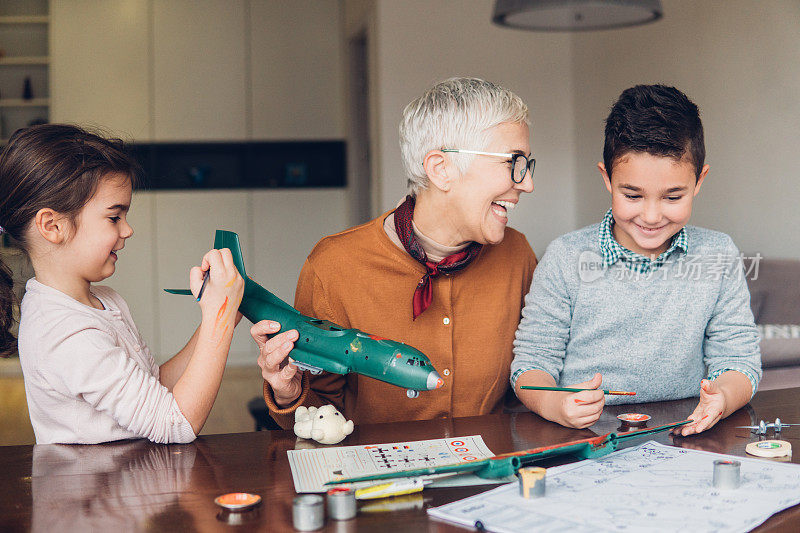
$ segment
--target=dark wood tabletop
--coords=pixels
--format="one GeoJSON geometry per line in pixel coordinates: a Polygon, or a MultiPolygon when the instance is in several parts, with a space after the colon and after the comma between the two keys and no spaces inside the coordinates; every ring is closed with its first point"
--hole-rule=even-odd
{"type": "MultiPolygon", "coordinates": [[[[73,531],[292,531],[291,505],[295,494],[286,452],[297,444],[292,431],[261,432],[203,436],[187,445],[160,445],[140,440],[91,445],[0,446],[0,531],[43,531],[50,533],[73,531]],[[264,502],[254,510],[243,513],[225,513],[213,503],[214,498],[228,492],[249,492],[261,495],[264,502]]],[[[600,421],[589,430],[575,430],[562,427],[527,412],[403,423],[360,425],[341,445],[382,443],[480,435],[495,454],[564,442],[618,430],[617,413],[636,411],[651,415],[650,427],[684,419],[696,406],[696,398],[679,401],[607,407],[600,421]]],[[[423,493],[361,504],[356,519],[341,522],[327,521],[324,531],[339,532],[372,531],[464,531],[460,527],[428,519],[425,508],[445,504],[491,488],[491,486],[427,489],[423,493]]],[[[750,404],[701,435],[678,439],[663,433],[652,438],[664,444],[743,456],[746,445],[759,437],[740,427],[779,417],[785,422],[800,422],[800,388],[759,392],[750,404]]],[[[800,506],[795,506],[769,518],[757,531],[800,531],[800,506]]],[[[800,428],[785,428],[780,437],[800,450],[800,428]]]]}

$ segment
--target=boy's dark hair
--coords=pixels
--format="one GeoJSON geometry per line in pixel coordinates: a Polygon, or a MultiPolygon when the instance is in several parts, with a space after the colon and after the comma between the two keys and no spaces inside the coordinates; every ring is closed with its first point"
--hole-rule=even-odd
{"type": "MultiPolygon", "coordinates": [[[[82,208],[93,196],[101,180],[111,172],[127,175],[135,187],[140,172],[139,165],[125,150],[123,142],[117,139],[107,139],[76,126],[61,124],[46,124],[21,129],[15,132],[0,155],[0,227],[23,249],[27,249],[26,230],[38,211],[43,208],[50,208],[74,221],[82,208]]],[[[14,301],[13,282],[8,268],[0,262],[0,356],[8,356],[16,350],[16,340],[10,332],[13,323],[12,306],[14,301]]]]}
{"type": "Polygon", "coordinates": [[[705,160],[705,152],[703,128],[698,108],[685,94],[673,87],[657,85],[638,85],[623,91],[606,120],[603,156],[607,174],[611,177],[613,165],[620,157],[630,152],[647,153],[651,155],[672,158],[677,161],[687,155],[694,166],[696,178],[699,178],[705,160]]]}

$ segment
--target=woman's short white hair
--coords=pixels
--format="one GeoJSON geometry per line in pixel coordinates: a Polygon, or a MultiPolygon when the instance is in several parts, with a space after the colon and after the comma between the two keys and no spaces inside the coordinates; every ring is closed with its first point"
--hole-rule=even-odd
{"type": "MultiPolygon", "coordinates": [[[[449,148],[484,150],[490,142],[489,129],[503,123],[529,123],[528,107],[516,94],[491,82],[476,78],[457,77],[445,80],[428,89],[423,95],[406,106],[399,127],[401,152],[410,190],[413,194],[428,187],[428,178],[422,165],[427,152],[449,148]]],[[[474,156],[467,154],[449,154],[454,156],[454,162],[462,173],[467,169],[474,156]]]]}

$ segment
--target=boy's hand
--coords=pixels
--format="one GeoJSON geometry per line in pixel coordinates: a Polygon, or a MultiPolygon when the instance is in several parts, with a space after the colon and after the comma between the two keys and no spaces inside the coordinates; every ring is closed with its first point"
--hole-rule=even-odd
{"type": "Polygon", "coordinates": [[[262,371],[262,376],[272,389],[276,404],[281,407],[286,407],[293,403],[302,393],[302,374],[296,366],[289,363],[288,355],[299,335],[297,330],[291,330],[275,335],[281,328],[279,323],[267,320],[263,320],[253,325],[250,330],[252,336],[259,348],[260,353],[257,362],[262,371]],[[275,336],[269,338],[270,334],[275,336]]]}
{"type": "MultiPolygon", "coordinates": [[[[580,429],[588,427],[595,423],[601,415],[605,404],[605,396],[602,390],[590,390],[576,393],[558,393],[548,392],[547,394],[553,395],[553,401],[557,402],[555,406],[557,422],[565,426],[580,429]]],[[[589,381],[567,386],[571,388],[599,389],[602,383],[602,376],[599,372],[589,381]]]]}
{"type": "Polygon", "coordinates": [[[238,309],[244,292],[244,282],[233,262],[231,251],[227,248],[219,250],[213,249],[205,254],[199,267],[193,267],[190,272],[190,287],[194,296],[198,295],[204,280],[204,274],[209,277],[199,303],[203,321],[211,324],[216,335],[223,335],[238,323],[238,309]]]}
{"type": "Polygon", "coordinates": [[[722,418],[727,406],[724,393],[716,382],[703,379],[701,383],[700,400],[697,407],[689,417],[693,422],[681,427],[676,428],[671,432],[675,435],[680,435],[685,436],[700,433],[708,429],[714,425],[722,418]]]}

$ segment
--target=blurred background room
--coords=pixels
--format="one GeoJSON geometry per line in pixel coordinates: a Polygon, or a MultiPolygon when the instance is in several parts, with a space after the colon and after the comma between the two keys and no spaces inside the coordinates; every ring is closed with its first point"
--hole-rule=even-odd
{"type": "MultiPolygon", "coordinates": [[[[395,206],[407,191],[397,137],[402,108],[435,82],[454,76],[477,76],[514,90],[531,108],[531,147],[536,160],[535,189],[510,216],[510,225],[523,232],[539,257],[554,237],[600,220],[609,204],[596,164],[602,157],[604,119],[621,90],[639,83],[662,83],[680,88],[701,108],[710,170],[691,223],[729,233],[745,255],[778,261],[780,275],[757,288],[759,309],[771,325],[800,324],[800,35],[800,3],[796,0],[660,0],[661,18],[633,27],[578,31],[532,31],[493,24],[496,0],[1,0],[0,5],[0,146],[18,128],[37,121],[65,122],[98,128],[132,143],[146,171],[146,184],[135,192],[129,219],[136,233],[121,252],[115,275],[107,281],[127,300],[137,324],[159,364],[178,351],[199,322],[199,310],[190,299],[166,295],[162,288],[188,286],[188,271],[212,245],[215,228],[236,231],[242,239],[249,276],[292,304],[297,277],[307,254],[321,237],[363,222],[395,206]]],[[[250,431],[255,426],[246,404],[261,395],[262,381],[246,319],[236,332],[220,394],[203,433],[250,431]]],[[[14,358],[0,360],[0,445],[33,443],[19,364],[14,358]]],[[[800,339],[783,343],[775,372],[787,378],[774,386],[800,386],[800,339]]],[[[0,243],[3,260],[14,267],[20,294],[31,271],[24,257],[7,240],[0,243]]]]}

